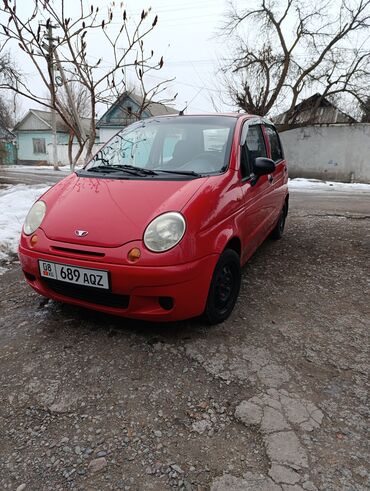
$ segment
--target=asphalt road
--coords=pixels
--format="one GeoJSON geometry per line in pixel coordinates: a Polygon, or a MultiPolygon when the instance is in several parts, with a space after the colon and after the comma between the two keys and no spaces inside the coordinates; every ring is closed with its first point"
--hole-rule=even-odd
{"type": "Polygon", "coordinates": [[[364,491],[370,489],[369,450],[367,434],[369,413],[368,400],[369,381],[370,193],[291,192],[291,207],[284,238],[277,242],[267,240],[244,268],[240,297],[232,316],[220,326],[208,328],[198,319],[170,324],[151,324],[112,317],[42,299],[26,285],[16,261],[0,279],[0,434],[0,488],[34,490],[111,490],[278,491],[364,491]]]}
{"type": "Polygon", "coordinates": [[[43,183],[52,185],[64,178],[69,173],[65,171],[57,171],[44,169],[32,168],[28,171],[23,170],[18,170],[14,168],[5,168],[0,166],[0,184],[38,184],[43,183]]]}

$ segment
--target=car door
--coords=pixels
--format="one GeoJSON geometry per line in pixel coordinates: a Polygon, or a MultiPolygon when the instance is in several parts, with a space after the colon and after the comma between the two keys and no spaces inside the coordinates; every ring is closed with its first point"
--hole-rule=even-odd
{"type": "Polygon", "coordinates": [[[270,184],[270,193],[268,197],[268,221],[270,230],[275,225],[284,204],[286,194],[287,176],[287,166],[279,136],[273,125],[264,122],[263,128],[267,143],[269,157],[275,162],[275,172],[269,176],[270,184]]]}
{"type": "Polygon", "coordinates": [[[240,226],[243,246],[242,257],[242,262],[245,262],[254,252],[258,246],[266,237],[267,223],[269,213],[268,206],[268,194],[270,190],[269,175],[260,176],[256,181],[253,171],[253,165],[257,157],[267,157],[268,153],[263,131],[260,122],[247,122],[244,125],[241,134],[241,138],[239,178],[243,194],[243,210],[240,218],[240,226]]]}

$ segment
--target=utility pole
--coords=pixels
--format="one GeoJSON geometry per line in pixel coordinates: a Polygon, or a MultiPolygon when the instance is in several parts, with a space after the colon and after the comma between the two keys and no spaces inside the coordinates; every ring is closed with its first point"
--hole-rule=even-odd
{"type": "Polygon", "coordinates": [[[66,91],[73,115],[77,125],[80,133],[83,140],[86,140],[86,133],[84,129],[75,104],[72,93],[68,84],[68,80],[66,78],[64,70],[61,63],[56,48],[54,51],[54,56],[62,79],[63,85],[66,91]]]}
{"type": "Polygon", "coordinates": [[[56,100],[55,81],[55,72],[54,59],[58,68],[67,96],[73,116],[73,118],[76,123],[82,139],[86,141],[86,133],[78,113],[73,96],[71,91],[62,65],[59,58],[56,47],[54,47],[53,42],[52,29],[56,27],[49,23],[40,25],[47,27],[48,31],[48,50],[49,54],[48,59],[48,63],[52,81],[51,86],[52,118],[53,144],[53,153],[54,169],[58,171],[57,154],[56,123],[56,117],[55,104],[56,100]]]}
{"type": "Polygon", "coordinates": [[[57,27],[48,22],[47,24],[40,24],[48,29],[48,67],[50,75],[50,83],[51,111],[51,119],[53,139],[52,140],[52,145],[53,149],[52,154],[53,164],[54,170],[59,170],[58,164],[57,143],[56,113],[55,108],[56,101],[55,86],[55,76],[54,57],[53,34],[53,28],[57,27]]]}

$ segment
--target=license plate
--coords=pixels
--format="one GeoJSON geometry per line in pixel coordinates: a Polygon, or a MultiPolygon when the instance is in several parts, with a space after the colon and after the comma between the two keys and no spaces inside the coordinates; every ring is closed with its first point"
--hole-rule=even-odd
{"type": "Polygon", "coordinates": [[[109,277],[107,271],[97,270],[84,268],[68,265],[39,260],[39,267],[41,276],[49,279],[61,281],[78,285],[104,289],[109,289],[109,277]]]}

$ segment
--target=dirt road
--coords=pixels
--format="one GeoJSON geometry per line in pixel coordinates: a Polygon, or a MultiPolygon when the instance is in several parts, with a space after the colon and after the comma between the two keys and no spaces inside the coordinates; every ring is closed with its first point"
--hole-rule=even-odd
{"type": "Polygon", "coordinates": [[[241,295],[232,317],[222,325],[207,329],[199,320],[160,325],[129,321],[43,300],[26,286],[17,263],[0,278],[1,291],[0,360],[0,488],[6,490],[166,490],[170,489],[228,491],[368,490],[370,485],[368,434],[368,405],[370,304],[369,300],[370,194],[292,192],[291,209],[285,236],[280,242],[266,241],[244,269],[241,295]]]}

